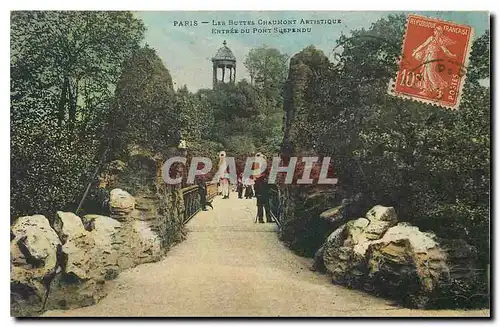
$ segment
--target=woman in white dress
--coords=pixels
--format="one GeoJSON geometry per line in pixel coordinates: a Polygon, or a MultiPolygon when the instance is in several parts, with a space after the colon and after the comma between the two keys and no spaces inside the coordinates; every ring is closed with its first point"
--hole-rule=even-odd
{"type": "Polygon", "coordinates": [[[226,152],[222,150],[219,154],[219,167],[218,171],[220,175],[219,176],[220,189],[224,200],[229,198],[229,185],[230,181],[229,179],[229,175],[226,171],[228,167],[226,160],[226,152]]]}

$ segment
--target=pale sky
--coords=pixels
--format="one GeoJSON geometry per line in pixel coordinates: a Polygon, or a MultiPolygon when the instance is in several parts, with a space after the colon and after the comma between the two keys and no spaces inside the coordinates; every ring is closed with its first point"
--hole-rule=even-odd
{"type": "MultiPolygon", "coordinates": [[[[306,12],[291,11],[285,12],[255,12],[248,11],[234,12],[230,11],[216,12],[203,11],[195,12],[172,11],[168,12],[156,11],[135,13],[144,21],[147,28],[145,42],[156,50],[171,74],[176,88],[186,84],[190,91],[212,87],[212,66],[211,59],[225,40],[237,59],[237,80],[250,77],[243,64],[245,56],[251,48],[266,45],[276,48],[280,51],[291,56],[312,44],[329,55],[335,46],[336,39],[343,33],[348,35],[351,30],[362,28],[368,29],[375,21],[390,14],[392,12],[342,12],[338,11],[306,12]],[[297,19],[295,26],[274,25],[266,28],[301,27],[311,27],[312,33],[279,34],[275,33],[264,34],[260,33],[252,34],[212,34],[212,29],[247,28],[262,28],[262,25],[250,26],[213,26],[212,21],[227,21],[253,20],[257,25],[259,19],[269,20],[286,19],[297,19]],[[324,19],[341,20],[341,24],[309,25],[301,25],[297,23],[302,19],[324,19]],[[174,26],[174,21],[197,21],[198,26],[174,26]],[[208,24],[200,23],[207,20],[208,24]]],[[[442,19],[472,26],[475,30],[475,37],[482,35],[489,26],[489,16],[487,12],[411,12],[425,16],[442,19]]]]}

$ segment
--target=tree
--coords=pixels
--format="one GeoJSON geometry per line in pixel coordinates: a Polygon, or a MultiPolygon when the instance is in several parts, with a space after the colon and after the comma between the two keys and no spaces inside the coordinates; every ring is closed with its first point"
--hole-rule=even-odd
{"type": "Polygon", "coordinates": [[[144,33],[144,25],[130,12],[112,12],[16,11],[11,13],[11,209],[11,218],[21,215],[39,213],[51,216],[57,210],[74,210],[101,156],[101,146],[105,121],[122,63],[139,45],[144,33]]]}
{"type": "Polygon", "coordinates": [[[266,95],[267,98],[275,98],[280,96],[287,73],[287,67],[288,55],[280,53],[277,49],[268,47],[264,45],[262,47],[251,49],[244,60],[244,64],[250,75],[251,81],[251,85],[255,86],[259,91],[266,95]]]}
{"type": "Polygon", "coordinates": [[[482,86],[481,80],[489,79],[489,31],[474,41],[460,108],[453,111],[422,103],[393,97],[386,92],[389,80],[395,76],[406,22],[405,15],[390,15],[372,24],[369,29],[356,30],[339,38],[338,43],[343,49],[334,65],[318,52],[308,47],[291,59],[289,77],[286,83],[285,102],[286,115],[285,138],[295,151],[311,149],[318,155],[332,156],[339,183],[337,191],[340,197],[348,198],[362,192],[371,205],[380,204],[395,207],[400,220],[412,223],[424,230],[432,230],[444,238],[460,238],[477,247],[483,264],[487,264],[489,249],[490,119],[491,109],[489,87],[482,86]]]}
{"type": "MultiPolygon", "coordinates": [[[[136,48],[143,37],[145,29],[141,21],[136,19],[131,12],[34,11],[32,12],[13,12],[11,19],[11,38],[12,104],[14,109],[18,108],[18,102],[36,104],[46,110],[37,113],[48,117],[59,126],[67,125],[68,129],[72,131],[77,123],[83,125],[95,119],[95,108],[107,102],[112,95],[114,85],[120,73],[123,60],[136,48]]],[[[14,110],[19,116],[25,114],[14,110]]]]}
{"type": "Polygon", "coordinates": [[[344,95],[337,106],[344,109],[343,119],[336,120],[326,139],[337,140],[349,134],[350,143],[344,148],[340,148],[334,143],[327,143],[335,153],[341,153],[351,161],[345,162],[349,177],[364,181],[363,186],[354,191],[369,192],[375,202],[395,206],[403,220],[409,221],[424,229],[431,229],[443,237],[462,238],[479,247],[483,262],[487,260],[488,241],[490,161],[490,110],[489,89],[478,84],[479,79],[489,78],[488,60],[489,33],[487,32],[474,42],[473,48],[460,108],[456,112],[425,104],[395,98],[387,94],[387,81],[394,76],[404,30],[405,18],[401,16],[391,16],[378,21],[367,31],[353,31],[353,37],[341,39],[344,46],[336,88],[344,95]]]}
{"type": "Polygon", "coordinates": [[[168,70],[154,50],[146,46],[136,51],[124,64],[122,73],[117,84],[113,106],[108,118],[109,128],[110,148],[114,151],[113,157],[119,157],[124,156],[129,145],[137,145],[155,152],[161,151],[172,146],[178,146],[177,134],[180,130],[181,124],[181,117],[175,107],[175,94],[172,79],[168,70]]]}

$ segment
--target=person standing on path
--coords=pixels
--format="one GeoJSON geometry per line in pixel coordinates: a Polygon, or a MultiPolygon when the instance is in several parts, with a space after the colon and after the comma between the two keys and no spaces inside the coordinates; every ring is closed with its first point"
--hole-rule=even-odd
{"type": "Polygon", "coordinates": [[[257,215],[259,223],[264,223],[263,216],[265,209],[266,221],[270,223],[274,222],[270,214],[269,195],[269,191],[268,176],[267,172],[264,172],[256,179],[255,184],[255,195],[257,199],[257,215]]]}
{"type": "Polygon", "coordinates": [[[220,179],[220,184],[221,186],[223,199],[228,199],[229,197],[229,178],[226,176],[222,176],[220,179]]]}
{"type": "Polygon", "coordinates": [[[200,194],[200,200],[201,208],[203,211],[207,211],[209,209],[206,209],[207,201],[207,188],[204,176],[199,176],[197,181],[199,196],[200,194]]]}
{"type": "Polygon", "coordinates": [[[245,192],[244,197],[245,195],[245,199],[249,199],[253,198],[254,194],[253,189],[254,182],[252,178],[252,176],[249,176],[244,182],[245,192]]]}
{"type": "Polygon", "coordinates": [[[242,199],[243,191],[243,182],[242,177],[243,179],[242,173],[240,173],[237,179],[237,185],[236,189],[238,194],[238,198],[241,199],[242,199]]]}
{"type": "Polygon", "coordinates": [[[227,172],[228,166],[226,160],[226,152],[222,150],[219,154],[219,169],[218,173],[220,174],[219,179],[219,181],[223,198],[223,199],[227,199],[229,198],[230,186],[229,173],[227,172]]]}

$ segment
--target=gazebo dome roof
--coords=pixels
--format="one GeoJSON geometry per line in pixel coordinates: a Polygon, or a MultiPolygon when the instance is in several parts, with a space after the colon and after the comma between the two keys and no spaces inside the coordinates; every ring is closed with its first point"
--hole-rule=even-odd
{"type": "Polygon", "coordinates": [[[236,61],[236,59],[232,51],[226,46],[227,43],[224,39],[223,46],[224,47],[219,48],[216,54],[212,59],[212,61],[224,61],[222,60],[231,61],[236,61]]]}

